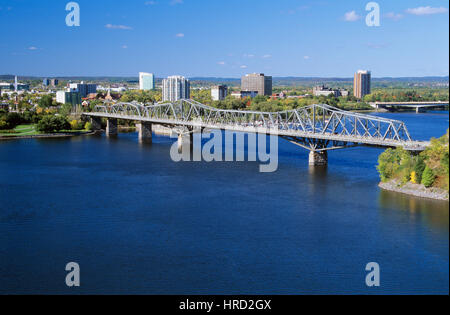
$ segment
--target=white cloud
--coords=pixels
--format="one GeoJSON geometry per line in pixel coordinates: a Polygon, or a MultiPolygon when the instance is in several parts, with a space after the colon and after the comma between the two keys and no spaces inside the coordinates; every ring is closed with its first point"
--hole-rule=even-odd
{"type": "Polygon", "coordinates": [[[123,49],[127,49],[129,47],[126,45],[122,45],[122,46],[123,49]]]}
{"type": "Polygon", "coordinates": [[[185,37],[185,34],[183,33],[179,33],[175,35],[177,36],[175,37],[181,38],[185,37]]]}
{"type": "Polygon", "coordinates": [[[34,46],[31,46],[27,49],[33,51],[38,50],[38,48],[34,46]]]}
{"type": "Polygon", "coordinates": [[[308,60],[312,57],[309,56],[305,56],[303,58],[306,60],[308,60]]]}
{"type": "Polygon", "coordinates": [[[353,11],[345,13],[344,18],[345,21],[349,22],[353,22],[357,21],[361,19],[361,16],[356,13],[355,11],[353,11]]]}
{"type": "Polygon", "coordinates": [[[147,1],[146,0],[145,5],[155,5],[158,3],[155,1],[147,1]]]}
{"type": "Polygon", "coordinates": [[[267,59],[272,57],[272,55],[268,54],[264,55],[263,54],[262,58],[267,59]]]}
{"type": "Polygon", "coordinates": [[[241,69],[245,69],[248,67],[245,65],[241,65],[240,67],[241,69]]]}
{"type": "Polygon", "coordinates": [[[224,65],[227,63],[223,61],[219,61],[218,64],[220,65],[224,65]]]}
{"type": "Polygon", "coordinates": [[[403,18],[404,16],[402,14],[391,12],[384,14],[385,19],[386,18],[391,19],[395,21],[397,21],[403,18]]]}
{"type": "Polygon", "coordinates": [[[247,58],[253,58],[256,56],[253,54],[244,54],[244,57],[247,58]]]}
{"type": "Polygon", "coordinates": [[[184,1],[182,0],[173,0],[169,3],[172,5],[183,4],[184,1]]]}
{"type": "Polygon", "coordinates": [[[109,29],[113,29],[128,30],[132,30],[133,28],[129,26],[124,25],[120,25],[106,24],[105,27],[109,29]]]}
{"type": "Polygon", "coordinates": [[[406,12],[413,15],[419,15],[417,16],[423,15],[427,15],[438,14],[447,13],[448,11],[448,9],[444,7],[435,7],[425,6],[427,7],[423,7],[411,8],[407,9],[406,12]]]}

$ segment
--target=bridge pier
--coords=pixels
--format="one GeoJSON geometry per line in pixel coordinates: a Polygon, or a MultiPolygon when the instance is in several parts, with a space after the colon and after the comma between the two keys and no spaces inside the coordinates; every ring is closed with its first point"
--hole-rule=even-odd
{"type": "Polygon", "coordinates": [[[101,118],[99,117],[92,117],[91,119],[92,129],[93,131],[97,131],[102,129],[101,120],[101,118]]]}
{"type": "Polygon", "coordinates": [[[140,122],[140,123],[136,125],[139,135],[139,141],[142,143],[152,143],[152,134],[153,128],[152,123],[146,122],[140,122]]]}
{"type": "Polygon", "coordinates": [[[193,149],[194,137],[193,133],[188,133],[190,134],[179,134],[178,137],[178,152],[183,154],[184,150],[189,150],[188,153],[193,152],[193,149]]]}
{"type": "Polygon", "coordinates": [[[309,165],[312,166],[324,166],[328,165],[328,152],[326,151],[319,151],[321,152],[315,151],[311,151],[309,157],[309,165]]]}
{"type": "Polygon", "coordinates": [[[109,136],[116,136],[118,133],[118,120],[116,119],[112,119],[108,118],[107,121],[106,135],[109,136]]]}
{"type": "Polygon", "coordinates": [[[426,110],[424,108],[420,107],[416,107],[416,112],[417,114],[422,113],[424,113],[426,110]]]}

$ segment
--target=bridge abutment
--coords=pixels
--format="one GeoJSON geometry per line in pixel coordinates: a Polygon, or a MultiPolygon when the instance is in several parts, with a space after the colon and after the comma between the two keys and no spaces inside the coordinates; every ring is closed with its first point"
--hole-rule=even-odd
{"type": "Polygon", "coordinates": [[[143,143],[152,143],[152,135],[153,127],[152,123],[146,122],[142,122],[136,125],[138,130],[139,136],[139,141],[143,143]]]}
{"type": "Polygon", "coordinates": [[[316,152],[318,151],[311,151],[309,157],[309,165],[312,166],[324,166],[328,165],[328,152],[326,151],[316,152]]]}
{"type": "Polygon", "coordinates": [[[107,119],[107,125],[106,132],[107,136],[116,136],[118,133],[118,120],[116,119],[107,119]]]}

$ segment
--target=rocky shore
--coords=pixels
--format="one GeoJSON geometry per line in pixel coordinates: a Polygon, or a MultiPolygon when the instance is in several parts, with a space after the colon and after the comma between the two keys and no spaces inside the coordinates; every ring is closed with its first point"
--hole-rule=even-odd
{"type": "Polygon", "coordinates": [[[422,198],[433,199],[438,200],[449,201],[449,196],[448,191],[437,188],[426,188],[425,186],[417,184],[409,183],[402,185],[398,182],[394,180],[386,183],[380,183],[379,186],[382,189],[386,190],[410,195],[422,198]]]}

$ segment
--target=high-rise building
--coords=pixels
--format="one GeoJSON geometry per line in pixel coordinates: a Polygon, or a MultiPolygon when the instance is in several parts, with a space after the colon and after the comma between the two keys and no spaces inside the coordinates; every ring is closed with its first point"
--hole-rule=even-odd
{"type": "Polygon", "coordinates": [[[266,76],[261,73],[255,73],[253,74],[248,74],[242,78],[241,83],[241,91],[257,91],[259,95],[272,96],[272,76],[266,76]]]}
{"type": "Polygon", "coordinates": [[[81,96],[79,92],[70,90],[71,91],[57,91],[56,96],[56,101],[57,103],[66,104],[70,104],[74,106],[77,105],[81,104],[81,96]]]}
{"type": "Polygon", "coordinates": [[[98,92],[97,91],[97,85],[95,84],[86,84],[83,82],[79,83],[71,83],[69,86],[70,90],[73,91],[78,91],[80,95],[81,98],[86,98],[89,94],[98,92]]]}
{"type": "Polygon", "coordinates": [[[142,90],[151,90],[155,89],[155,83],[154,74],[150,73],[139,72],[139,89],[142,90]]]}
{"type": "Polygon", "coordinates": [[[354,81],[354,95],[355,97],[360,99],[364,98],[365,95],[371,94],[371,73],[372,72],[368,71],[359,70],[356,74],[355,72],[354,81]]]}
{"type": "Polygon", "coordinates": [[[163,102],[168,101],[173,102],[182,99],[190,99],[190,81],[182,76],[169,76],[168,78],[163,80],[163,102]]]}
{"type": "Polygon", "coordinates": [[[211,92],[211,96],[213,101],[218,101],[223,100],[227,97],[228,93],[228,87],[225,85],[220,85],[212,87],[211,92]]]}
{"type": "Polygon", "coordinates": [[[43,79],[43,86],[49,86],[50,84],[50,80],[48,78],[44,78],[46,79],[43,79]]]}
{"type": "Polygon", "coordinates": [[[58,86],[59,82],[59,80],[57,79],[51,79],[50,82],[50,84],[54,87],[58,86]]]}

